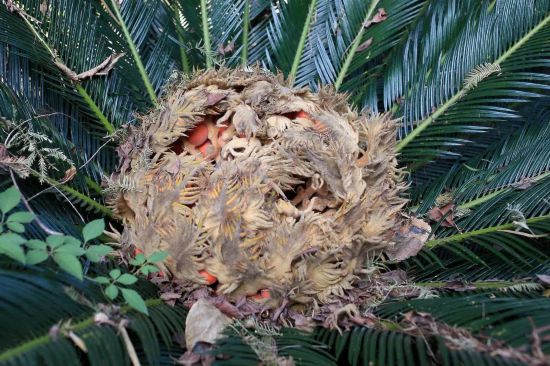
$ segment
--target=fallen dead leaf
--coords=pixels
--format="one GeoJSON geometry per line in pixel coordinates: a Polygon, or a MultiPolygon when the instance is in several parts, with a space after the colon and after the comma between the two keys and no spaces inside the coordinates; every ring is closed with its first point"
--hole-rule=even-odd
{"type": "Polygon", "coordinates": [[[76,174],[77,170],[76,171],[76,167],[72,166],[70,168],[66,170],[64,176],[61,180],[62,183],[66,183],[72,180],[76,174]]]}
{"type": "Polygon", "coordinates": [[[512,187],[519,190],[525,190],[532,186],[535,182],[535,180],[531,178],[527,177],[524,178],[519,181],[519,182],[512,184],[512,187]]]}
{"type": "Polygon", "coordinates": [[[5,3],[5,5],[7,9],[10,13],[15,11],[16,9],[14,5],[12,0],[6,0],[5,3]]]}
{"type": "Polygon", "coordinates": [[[539,280],[541,284],[546,285],[550,285],[550,275],[546,275],[538,274],[536,276],[538,280],[539,280]]]}
{"type": "Polygon", "coordinates": [[[452,203],[449,203],[444,206],[440,207],[435,207],[430,210],[428,214],[430,219],[436,222],[438,222],[443,219],[441,225],[444,227],[455,227],[456,225],[454,221],[454,217],[453,212],[456,206],[452,203]]]}
{"type": "Polygon", "coordinates": [[[372,37],[357,47],[357,52],[359,52],[363,51],[369,47],[372,43],[373,42],[373,38],[372,37]]]}
{"type": "Polygon", "coordinates": [[[45,0],[40,4],[40,13],[41,11],[42,15],[46,15],[46,14],[48,10],[48,2],[45,0]]]}
{"type": "Polygon", "coordinates": [[[0,143],[0,159],[2,159],[8,157],[8,151],[5,145],[0,143]]]}
{"type": "Polygon", "coordinates": [[[191,308],[186,319],[185,336],[186,346],[188,350],[193,350],[194,346],[199,342],[204,342],[214,344],[222,335],[222,331],[227,325],[231,323],[231,319],[225,315],[215,306],[205,299],[199,299],[191,308]]]}
{"type": "Polygon", "coordinates": [[[373,24],[381,23],[383,21],[387,19],[387,14],[384,8],[379,8],[377,12],[372,19],[366,21],[363,26],[366,28],[370,27],[373,24]]]}
{"type": "Polygon", "coordinates": [[[103,76],[108,74],[121,57],[125,55],[124,53],[114,53],[108,57],[101,63],[93,68],[79,74],[77,74],[58,59],[54,61],[55,65],[63,72],[73,81],[79,81],[96,76],[103,76]]]}
{"type": "Polygon", "coordinates": [[[465,282],[459,281],[448,281],[450,282],[446,282],[442,288],[445,289],[460,292],[466,291],[473,290],[476,288],[475,286],[470,284],[466,284],[465,282]]]}
{"type": "Polygon", "coordinates": [[[169,300],[178,299],[182,297],[182,295],[181,293],[169,292],[165,292],[167,293],[162,293],[160,296],[161,299],[167,301],[165,300],[169,300]]]}
{"type": "Polygon", "coordinates": [[[234,50],[234,42],[229,42],[225,47],[223,43],[218,44],[218,52],[220,55],[225,56],[225,55],[233,52],[234,50]]]}
{"type": "Polygon", "coordinates": [[[429,224],[417,218],[412,218],[409,224],[403,226],[397,234],[395,240],[395,244],[392,248],[385,250],[390,260],[402,261],[417,254],[421,250],[428,238],[431,232],[431,228],[429,224]]]}

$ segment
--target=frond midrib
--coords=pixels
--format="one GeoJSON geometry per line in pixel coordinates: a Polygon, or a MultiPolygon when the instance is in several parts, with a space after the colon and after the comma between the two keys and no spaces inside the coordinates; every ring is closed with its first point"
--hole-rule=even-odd
{"type": "MultiPolygon", "coordinates": [[[[401,140],[400,140],[396,146],[396,151],[400,152],[422,132],[438,118],[442,115],[452,106],[467,94],[472,88],[465,85],[456,92],[453,96],[440,106],[429,116],[418,123],[415,129],[408,134],[401,140]]],[[[550,21],[550,15],[548,15],[544,18],[528,32],[504,52],[498,59],[492,63],[496,65],[500,65],[503,63],[531,38],[545,27],[550,21]]]]}
{"type": "MultiPolygon", "coordinates": [[[[44,334],[44,335],[31,339],[4,351],[0,355],[0,362],[6,361],[14,357],[16,357],[28,352],[36,348],[55,340],[50,334],[44,334]]],[[[71,325],[71,331],[80,331],[95,325],[95,313],[78,322],[71,325]]],[[[157,306],[163,304],[162,300],[158,298],[145,299],[145,303],[148,308],[157,306]]],[[[123,315],[131,311],[131,306],[125,305],[120,310],[123,315]]]]}
{"type": "MultiPolygon", "coordinates": [[[[446,237],[433,239],[426,242],[425,247],[429,249],[433,248],[442,244],[452,242],[460,242],[473,237],[499,231],[512,229],[517,226],[513,223],[506,223],[504,224],[498,225],[475,230],[468,232],[451,235],[446,237]]],[[[531,224],[545,221],[550,219],[550,214],[539,216],[529,218],[525,220],[525,224],[531,224]]]]}

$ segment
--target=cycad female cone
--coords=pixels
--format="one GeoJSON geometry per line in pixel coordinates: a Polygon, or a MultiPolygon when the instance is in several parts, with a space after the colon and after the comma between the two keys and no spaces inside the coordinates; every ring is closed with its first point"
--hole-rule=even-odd
{"type": "Polygon", "coordinates": [[[250,71],[221,69],[207,71],[188,81],[172,84],[158,109],[140,118],[142,125],[131,129],[129,138],[119,149],[121,157],[120,173],[111,178],[123,187],[111,198],[115,211],[123,220],[125,228],[121,238],[123,244],[132,244],[147,254],[160,250],[168,251],[167,269],[177,278],[186,282],[189,289],[209,285],[232,302],[246,299],[264,303],[264,308],[275,308],[283,304],[305,312],[317,304],[343,299],[359,278],[366,258],[383,252],[390,256],[398,256],[396,242],[404,222],[400,212],[404,204],[394,150],[396,124],[387,116],[359,114],[347,105],[346,97],[324,89],[315,93],[306,88],[294,89],[280,77],[257,70],[250,71]]]}

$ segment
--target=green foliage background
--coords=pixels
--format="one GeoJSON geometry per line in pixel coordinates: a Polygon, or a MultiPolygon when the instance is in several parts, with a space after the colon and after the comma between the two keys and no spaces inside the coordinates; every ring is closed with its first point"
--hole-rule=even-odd
{"type": "MultiPolygon", "coordinates": [[[[399,161],[409,171],[411,212],[425,216],[444,192],[457,204],[456,227],[433,224],[433,234],[422,253],[400,265],[418,286],[437,290],[438,298],[381,303],[374,314],[397,321],[406,310],[429,312],[442,321],[502,340],[530,352],[532,330],[550,324],[550,312],[535,275],[550,274],[548,240],[550,224],[550,0],[272,0],[124,0],[119,8],[116,0],[3,0],[0,10],[0,141],[6,141],[14,124],[26,132],[21,136],[47,136],[35,148],[46,156],[41,164],[38,153],[27,180],[17,178],[22,192],[41,221],[53,230],[78,237],[85,222],[99,217],[112,218],[102,199],[100,180],[115,169],[118,128],[135,120],[134,115],[154,108],[166,82],[176,70],[189,75],[196,69],[221,65],[244,67],[258,63],[269,70],[279,70],[300,86],[315,88],[320,84],[333,84],[339,91],[348,93],[355,106],[377,112],[390,111],[402,120],[398,141],[399,161]],[[108,75],[75,82],[57,66],[62,63],[77,73],[91,69],[114,53],[125,53],[108,75]],[[71,159],[77,169],[73,181],[61,183],[68,163],[48,158],[48,148],[55,148],[71,159]],[[469,283],[469,290],[458,292],[440,290],[445,282],[457,280],[469,283]],[[367,27],[363,26],[384,8],[387,19],[367,27]]],[[[0,363],[14,365],[45,364],[78,364],[83,360],[97,366],[131,362],[117,328],[93,323],[98,303],[105,302],[100,287],[88,280],[81,282],[52,266],[24,266],[1,256],[0,285],[0,363]],[[78,349],[66,335],[72,329],[86,344],[87,352],[78,349]],[[58,338],[47,332],[55,323],[65,326],[58,338]]],[[[291,355],[298,364],[446,364],[467,365],[518,364],[514,360],[464,349],[450,350],[440,339],[426,340],[400,332],[358,328],[342,336],[322,329],[309,336],[286,330],[275,338],[281,354],[291,355]]],[[[182,329],[184,310],[163,305],[154,286],[141,279],[133,287],[146,300],[149,318],[122,306],[138,357],[145,364],[171,364],[182,352],[170,335],[182,329]]],[[[234,357],[224,363],[257,364],[257,354],[235,334],[221,345],[221,350],[234,357]]],[[[91,265],[86,272],[105,276],[112,268],[111,264],[91,265]]],[[[7,150],[14,155],[22,154],[29,141],[21,138],[7,150]]],[[[34,222],[27,226],[27,235],[44,240],[44,233],[34,222]]],[[[14,184],[9,173],[0,169],[0,191],[14,184]]],[[[550,351],[548,343],[543,343],[543,351],[550,351]]]]}

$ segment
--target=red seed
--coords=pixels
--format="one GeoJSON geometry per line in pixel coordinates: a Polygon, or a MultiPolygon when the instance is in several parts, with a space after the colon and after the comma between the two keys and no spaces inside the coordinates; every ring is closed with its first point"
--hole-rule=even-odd
{"type": "Polygon", "coordinates": [[[261,289],[257,294],[250,296],[248,297],[256,301],[260,301],[264,300],[272,298],[271,297],[270,291],[267,289],[261,289]]]}
{"type": "Polygon", "coordinates": [[[208,138],[208,128],[207,124],[203,122],[194,127],[190,132],[188,136],[188,142],[195,146],[199,146],[205,143],[205,142],[208,138]]]}
{"type": "Polygon", "coordinates": [[[309,119],[311,118],[310,114],[302,110],[298,112],[297,111],[295,118],[302,118],[309,119]]]}
{"type": "Polygon", "coordinates": [[[138,254],[142,254],[143,252],[144,251],[138,248],[135,248],[134,251],[134,257],[138,255],[138,254]]]}
{"type": "Polygon", "coordinates": [[[205,279],[209,286],[217,282],[217,278],[205,270],[201,270],[200,272],[199,270],[199,275],[205,279]]]}

